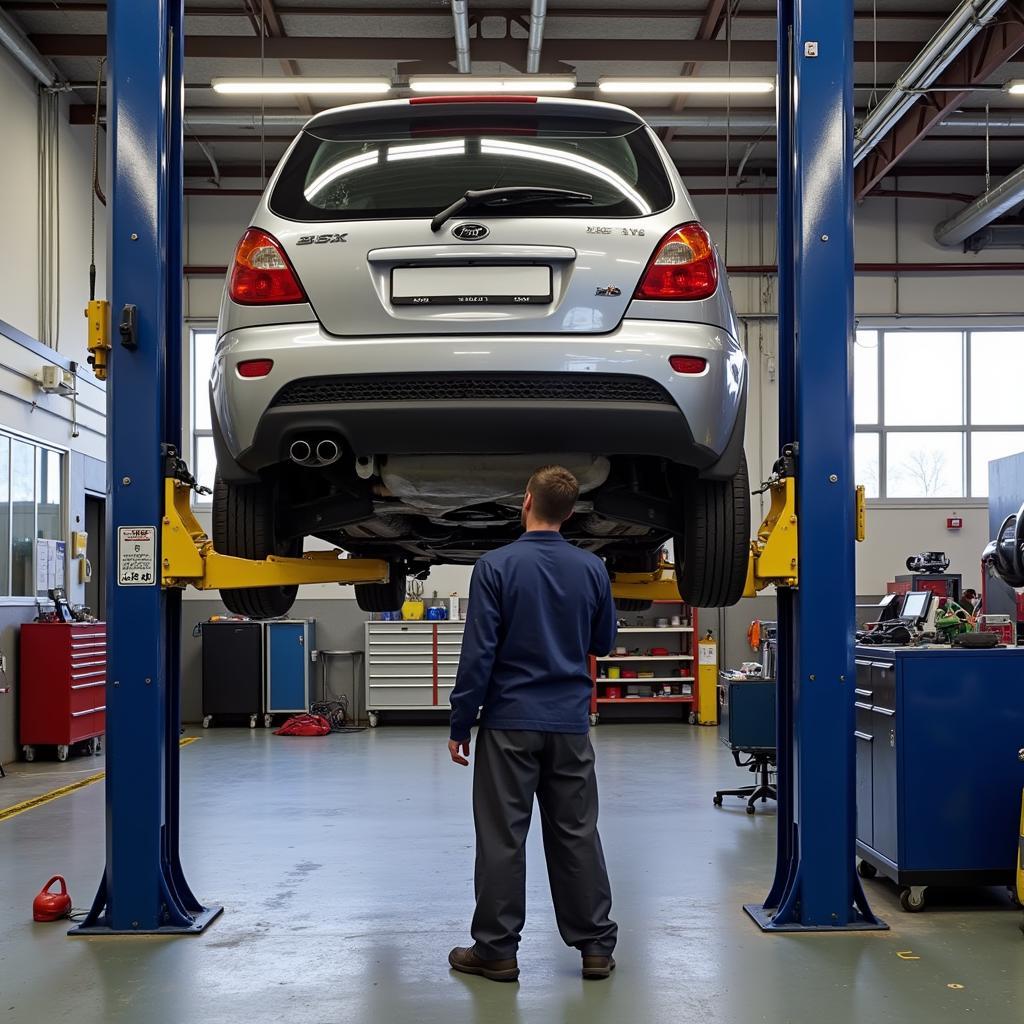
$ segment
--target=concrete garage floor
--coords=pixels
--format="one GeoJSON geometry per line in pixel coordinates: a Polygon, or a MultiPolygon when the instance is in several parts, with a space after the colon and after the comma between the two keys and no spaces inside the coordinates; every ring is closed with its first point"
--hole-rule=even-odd
{"type": "MultiPolygon", "coordinates": [[[[521,983],[507,986],[450,974],[445,958],[450,946],[467,942],[471,910],[472,834],[469,812],[470,771],[449,764],[442,729],[391,727],[322,739],[279,739],[262,730],[211,730],[182,752],[185,866],[199,897],[225,904],[225,913],[203,937],[172,939],[69,939],[63,926],[31,923],[31,898],[52,872],[64,872],[79,907],[91,901],[102,868],[103,786],[94,785],[0,823],[0,1018],[5,1024],[243,1022],[394,1024],[583,1022],[587,1024],[884,1022],[1019,1021],[1024,1000],[1022,919],[999,892],[974,892],[919,915],[901,914],[890,886],[868,883],[872,905],[892,926],[891,932],[809,936],[762,936],[739,908],[765,894],[774,858],[774,813],[747,817],[741,806],[713,809],[714,788],[746,782],[712,731],[672,725],[604,725],[595,730],[602,792],[602,828],[620,926],[619,969],[608,982],[581,982],[578,955],[561,945],[550,910],[538,831],[530,836],[529,919],[520,953],[521,983]]],[[[100,768],[95,759],[21,766],[0,783],[1,806],[100,768]]]]}

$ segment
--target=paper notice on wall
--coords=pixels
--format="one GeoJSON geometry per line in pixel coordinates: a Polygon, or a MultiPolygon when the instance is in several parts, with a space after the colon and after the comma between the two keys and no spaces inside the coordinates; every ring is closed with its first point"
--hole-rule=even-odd
{"type": "Polygon", "coordinates": [[[66,583],[65,576],[66,543],[62,541],[41,538],[37,540],[36,559],[36,592],[43,593],[59,587],[64,587],[66,583]]]}

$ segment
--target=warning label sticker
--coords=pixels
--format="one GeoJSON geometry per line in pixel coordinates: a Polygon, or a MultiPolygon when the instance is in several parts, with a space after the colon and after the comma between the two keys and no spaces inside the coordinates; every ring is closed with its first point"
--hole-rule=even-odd
{"type": "Polygon", "coordinates": [[[144,526],[142,527],[120,527],[118,531],[118,585],[123,586],[156,586],[156,527],[144,526]]]}

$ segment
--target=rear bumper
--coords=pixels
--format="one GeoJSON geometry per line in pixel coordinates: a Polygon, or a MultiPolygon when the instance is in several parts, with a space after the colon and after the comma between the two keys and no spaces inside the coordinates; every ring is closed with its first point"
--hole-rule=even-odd
{"type": "Polygon", "coordinates": [[[219,340],[212,385],[215,440],[221,474],[229,479],[250,479],[259,471],[284,460],[291,442],[300,437],[335,436],[357,455],[412,454],[570,452],[609,455],[661,456],[711,476],[730,476],[736,469],[742,447],[747,378],[745,358],[733,337],[712,326],[655,321],[625,321],[614,333],[598,336],[508,336],[339,339],[323,333],[318,324],[249,328],[229,332],[219,340]],[[234,369],[241,359],[273,358],[275,367],[265,379],[242,379],[234,369]],[[670,369],[669,355],[701,355],[709,364],[701,375],[683,376],[670,369]]]}

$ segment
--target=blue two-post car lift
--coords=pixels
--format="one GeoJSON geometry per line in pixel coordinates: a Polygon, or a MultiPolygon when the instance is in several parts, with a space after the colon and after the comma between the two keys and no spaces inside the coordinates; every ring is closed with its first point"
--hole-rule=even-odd
{"type": "MultiPolygon", "coordinates": [[[[188,887],[179,861],[180,586],[188,582],[218,585],[210,565],[256,586],[254,576],[294,572],[294,579],[381,579],[381,563],[300,565],[247,563],[217,555],[194,530],[169,448],[181,443],[183,0],[110,0],[108,11],[109,294],[116,328],[109,353],[97,344],[97,363],[109,362],[108,455],[111,569],[108,578],[106,868],[91,913],[73,935],[200,933],[222,910],[201,904],[188,887]],[[193,567],[176,576],[168,567],[190,563],[193,567]]],[[[780,438],[795,470],[800,560],[799,586],[779,589],[779,803],[777,876],[764,905],[745,908],[764,930],[836,930],[885,927],[869,911],[854,868],[854,498],[849,358],[853,313],[852,164],[853,0],[779,0],[779,91],[778,166],[780,438]]]]}

